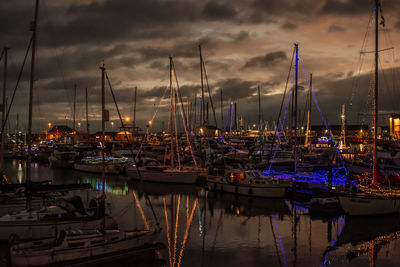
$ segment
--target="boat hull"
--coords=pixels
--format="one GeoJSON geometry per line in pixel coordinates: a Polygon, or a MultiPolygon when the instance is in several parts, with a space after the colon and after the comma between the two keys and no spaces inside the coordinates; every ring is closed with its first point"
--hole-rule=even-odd
{"type": "Polygon", "coordinates": [[[159,171],[155,170],[155,171],[144,168],[139,168],[140,177],[135,167],[127,168],[127,176],[128,176],[134,179],[141,180],[148,182],[168,183],[183,184],[196,184],[197,180],[201,173],[202,172],[196,171],[159,171]]]}
{"type": "MultiPolygon", "coordinates": [[[[96,219],[92,220],[78,220],[58,221],[54,220],[36,221],[21,221],[23,222],[15,221],[10,222],[6,221],[0,222],[0,240],[4,240],[16,242],[20,240],[31,240],[54,237],[58,232],[63,230],[84,229],[96,229],[100,228],[104,221],[104,219],[96,219]]],[[[115,221],[111,217],[107,216],[105,222],[106,220],[106,228],[113,228],[117,226],[115,221]]]]}
{"type": "MultiPolygon", "coordinates": [[[[22,211],[26,209],[26,198],[24,197],[25,198],[20,198],[14,199],[9,203],[1,203],[0,206],[0,216],[2,216],[8,214],[12,212],[17,212],[22,211]]],[[[33,199],[31,202],[31,208],[35,210],[37,210],[47,205],[48,203],[41,199],[33,199]]]]}
{"type": "Polygon", "coordinates": [[[62,248],[60,249],[56,248],[52,248],[40,251],[31,250],[29,251],[20,250],[12,248],[11,251],[11,259],[13,266],[37,266],[58,264],[81,263],[102,257],[109,256],[117,256],[122,254],[131,253],[138,249],[138,253],[143,253],[146,247],[155,250],[156,246],[150,246],[155,242],[159,235],[159,232],[150,232],[150,233],[139,236],[113,242],[106,244],[99,244],[94,246],[79,248],[68,248],[70,249],[62,248]]]}
{"type": "MultiPolygon", "coordinates": [[[[102,173],[102,166],[101,164],[97,165],[81,164],[75,163],[74,165],[74,169],[78,171],[88,172],[93,173],[102,173]]],[[[105,173],[108,174],[120,174],[122,169],[120,165],[106,165],[105,168],[105,173]]]]}
{"type": "Polygon", "coordinates": [[[340,204],[345,212],[350,215],[355,216],[366,215],[385,214],[389,214],[400,213],[400,198],[376,198],[361,196],[339,196],[340,204]]]}
{"type": "Polygon", "coordinates": [[[212,190],[219,191],[236,194],[241,195],[258,197],[277,198],[282,198],[285,196],[288,185],[280,184],[265,184],[261,185],[251,184],[231,184],[223,182],[218,181],[208,180],[207,183],[209,189],[212,190]]]}

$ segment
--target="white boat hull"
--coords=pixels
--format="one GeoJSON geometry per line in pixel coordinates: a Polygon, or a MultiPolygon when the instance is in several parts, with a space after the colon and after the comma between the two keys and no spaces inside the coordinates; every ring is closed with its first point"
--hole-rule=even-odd
{"type": "MultiPolygon", "coordinates": [[[[83,229],[96,229],[100,228],[103,223],[104,219],[98,219],[94,220],[81,220],[59,221],[54,220],[32,221],[24,221],[20,222],[16,221],[10,221],[12,222],[4,221],[0,222],[0,240],[16,241],[23,240],[30,240],[54,237],[58,232],[62,230],[83,229]]],[[[116,226],[116,223],[111,217],[107,216],[106,219],[106,228],[112,228],[116,226]]]]}
{"type": "Polygon", "coordinates": [[[385,214],[389,214],[400,213],[400,199],[398,198],[389,199],[381,198],[357,197],[353,196],[339,196],[340,205],[341,205],[344,211],[348,214],[353,216],[366,215],[385,214]]]}
{"type": "MultiPolygon", "coordinates": [[[[89,260],[121,252],[125,252],[143,247],[144,244],[148,245],[154,243],[160,232],[150,232],[140,236],[118,241],[86,247],[74,248],[63,248],[59,249],[59,247],[46,249],[46,250],[35,251],[34,249],[28,250],[20,250],[12,248],[11,251],[11,260],[13,266],[37,266],[71,262],[75,263],[89,260]]],[[[134,264],[134,259],[132,259],[132,264],[134,264]]]]}
{"type": "Polygon", "coordinates": [[[207,182],[209,190],[214,190],[237,194],[242,195],[260,197],[276,198],[280,198],[285,197],[286,189],[290,185],[280,184],[265,184],[261,185],[253,184],[231,184],[223,182],[208,180],[207,182]]]}
{"type": "Polygon", "coordinates": [[[170,183],[183,184],[196,184],[196,182],[201,173],[202,172],[193,170],[183,171],[164,171],[150,170],[145,167],[143,168],[139,167],[140,177],[135,167],[127,167],[127,176],[128,176],[134,179],[141,180],[148,182],[170,183]]]}

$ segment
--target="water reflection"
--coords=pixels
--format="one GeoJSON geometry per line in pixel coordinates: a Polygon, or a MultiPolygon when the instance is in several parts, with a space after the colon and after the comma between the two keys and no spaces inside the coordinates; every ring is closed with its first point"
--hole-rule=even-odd
{"type": "MultiPolygon", "coordinates": [[[[400,216],[388,216],[352,218],[339,215],[327,216],[310,210],[307,203],[280,199],[263,199],[209,192],[197,186],[160,184],[131,181],[125,176],[107,176],[106,187],[108,208],[122,230],[127,230],[139,227],[161,227],[163,232],[159,241],[167,245],[167,249],[160,251],[168,266],[258,266],[262,265],[277,266],[377,266],[399,265],[400,261],[397,245],[400,245],[400,216]]],[[[78,182],[92,184],[93,190],[77,191],[70,194],[82,196],[86,206],[92,198],[98,197],[102,189],[101,176],[61,169],[50,169],[45,165],[38,164],[33,171],[37,179],[50,180],[57,184],[78,182]]],[[[25,168],[12,160],[6,166],[7,177],[23,181],[25,168]]],[[[0,258],[7,254],[7,246],[0,247],[0,258]]]]}
{"type": "Polygon", "coordinates": [[[340,234],[328,249],[324,252],[325,258],[324,262],[327,266],[329,262],[353,263],[357,264],[359,263],[354,260],[364,258],[368,259],[369,266],[376,266],[379,258],[378,255],[382,255],[385,257],[381,260],[385,262],[391,252],[389,244],[393,241],[397,241],[400,237],[400,219],[399,215],[387,215],[383,216],[376,216],[346,217],[343,228],[340,234]],[[332,251],[343,249],[345,252],[338,257],[329,257],[332,251]],[[384,249],[384,253],[379,252],[384,249]]]}

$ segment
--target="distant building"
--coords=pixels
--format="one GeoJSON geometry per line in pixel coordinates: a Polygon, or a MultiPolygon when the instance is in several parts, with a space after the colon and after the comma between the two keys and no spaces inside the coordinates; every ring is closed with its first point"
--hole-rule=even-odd
{"type": "Polygon", "coordinates": [[[400,137],[400,114],[391,114],[390,119],[389,117],[389,121],[390,127],[389,125],[390,133],[390,137],[393,138],[399,139],[400,137]]]}
{"type": "Polygon", "coordinates": [[[195,128],[195,134],[198,136],[213,137],[217,137],[221,135],[221,130],[214,126],[209,125],[207,126],[199,126],[195,128]]]}
{"type": "Polygon", "coordinates": [[[71,128],[65,125],[55,125],[48,131],[47,138],[50,139],[62,139],[69,136],[69,135],[74,134],[75,131],[71,128]]]}
{"type": "MultiPolygon", "coordinates": [[[[367,125],[346,125],[345,128],[346,136],[351,137],[362,137],[368,135],[369,131],[369,126],[367,125]]],[[[319,137],[328,134],[328,130],[326,129],[325,125],[311,125],[311,135],[319,137]]],[[[328,125],[329,129],[334,136],[341,136],[342,125],[328,125]]]]}

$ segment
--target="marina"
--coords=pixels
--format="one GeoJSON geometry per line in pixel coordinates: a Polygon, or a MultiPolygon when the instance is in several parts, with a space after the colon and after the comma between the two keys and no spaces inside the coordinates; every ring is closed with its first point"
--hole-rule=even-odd
{"type": "MultiPolygon", "coordinates": [[[[246,266],[396,266],[400,264],[398,249],[400,234],[400,152],[399,69],[395,48],[400,27],[395,11],[400,5],[390,0],[369,0],[362,12],[359,5],[344,1],[322,2],[318,7],[310,6],[302,12],[314,14],[304,18],[291,1],[270,6],[257,0],[252,3],[175,3],[156,0],[144,3],[125,3],[127,8],[142,10],[138,17],[157,9],[157,14],[138,20],[123,8],[120,2],[89,0],[83,3],[51,2],[44,0],[34,0],[20,8],[33,16],[25,42],[5,31],[6,43],[17,46],[17,54],[4,45],[0,58],[2,88],[0,136],[0,266],[126,266],[246,266]],[[100,28],[85,18],[94,14],[93,20],[113,18],[123,30],[117,32],[111,25],[100,28]],[[175,12],[173,6],[178,10],[192,11],[193,22],[184,16],[169,16],[175,12]],[[353,19],[354,25],[326,24],[335,17],[341,24],[353,19]],[[298,18],[298,24],[317,28],[307,31],[292,23],[292,18],[298,18]],[[269,8],[275,9],[286,21],[271,13],[269,8]],[[364,20],[367,26],[363,36],[360,24],[364,20]],[[326,33],[319,30],[317,25],[325,25],[326,33]],[[85,38],[74,39],[75,35],[84,33],[85,38]],[[276,20],[264,20],[267,13],[276,20]],[[99,36],[89,38],[87,31],[99,36]],[[224,33],[218,30],[217,24],[225,29],[224,33]],[[349,56],[359,56],[358,63],[349,56]],[[361,50],[353,49],[360,42],[361,50]]],[[[0,5],[0,10],[21,13],[9,3],[0,5]]]]}

